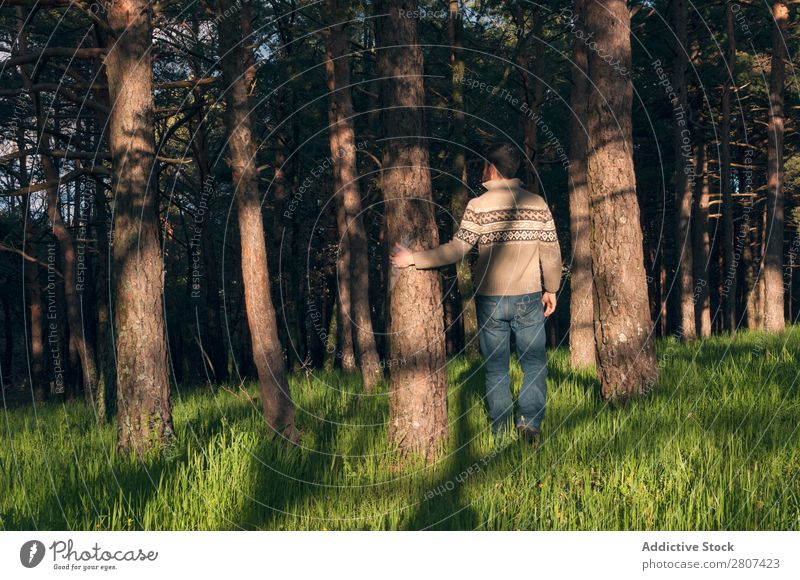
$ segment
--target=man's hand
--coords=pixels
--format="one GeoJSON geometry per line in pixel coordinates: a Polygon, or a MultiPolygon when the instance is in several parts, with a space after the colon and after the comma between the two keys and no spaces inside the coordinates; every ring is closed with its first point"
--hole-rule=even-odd
{"type": "Polygon", "coordinates": [[[544,316],[547,317],[551,315],[555,311],[557,303],[556,297],[555,293],[548,292],[544,292],[542,296],[542,302],[544,309],[544,316]]]}
{"type": "Polygon", "coordinates": [[[413,253],[408,248],[397,242],[389,257],[391,264],[397,268],[405,268],[414,264],[413,253]]]}

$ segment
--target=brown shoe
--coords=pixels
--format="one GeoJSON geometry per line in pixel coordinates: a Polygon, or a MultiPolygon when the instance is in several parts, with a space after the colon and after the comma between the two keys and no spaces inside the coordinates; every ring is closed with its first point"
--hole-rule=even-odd
{"type": "Polygon", "coordinates": [[[541,437],[541,430],[537,428],[523,425],[517,426],[517,431],[521,439],[525,440],[526,442],[531,443],[538,442],[541,437]]]}

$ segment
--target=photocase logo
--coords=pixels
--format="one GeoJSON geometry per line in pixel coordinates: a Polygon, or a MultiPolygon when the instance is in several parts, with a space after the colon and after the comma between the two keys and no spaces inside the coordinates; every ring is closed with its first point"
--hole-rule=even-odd
{"type": "Polygon", "coordinates": [[[33,568],[40,564],[45,555],[45,547],[43,543],[37,540],[30,540],[23,544],[20,550],[20,560],[23,566],[27,568],[33,568]]]}

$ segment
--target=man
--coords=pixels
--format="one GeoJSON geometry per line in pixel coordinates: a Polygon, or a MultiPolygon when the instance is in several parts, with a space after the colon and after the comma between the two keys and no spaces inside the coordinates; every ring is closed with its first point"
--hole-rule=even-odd
{"type": "Polygon", "coordinates": [[[521,436],[530,442],[538,438],[544,416],[546,397],[546,362],[544,321],[556,308],[556,293],[560,284],[562,267],[560,250],[552,214],[543,198],[523,189],[520,180],[514,177],[520,166],[519,153],[509,144],[501,143],[491,147],[486,154],[483,176],[486,192],[468,202],[459,228],[452,241],[429,250],[413,252],[398,243],[389,258],[395,267],[435,268],[459,262],[477,245],[479,256],[475,272],[476,286],[475,300],[478,319],[480,351],[485,361],[486,396],[489,415],[494,435],[502,435],[509,429],[513,411],[509,372],[511,332],[515,335],[516,351],[524,376],[514,423],[521,436]]]}

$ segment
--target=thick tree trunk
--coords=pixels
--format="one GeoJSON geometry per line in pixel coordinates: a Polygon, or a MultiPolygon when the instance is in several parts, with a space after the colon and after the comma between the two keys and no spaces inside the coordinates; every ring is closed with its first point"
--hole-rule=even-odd
{"type": "Polygon", "coordinates": [[[592,82],[588,103],[589,150],[588,169],[590,200],[590,241],[596,301],[595,308],[595,337],[602,394],[609,399],[624,399],[646,392],[658,377],[645,277],[639,205],[637,201],[632,153],[632,125],[631,121],[632,79],[618,73],[607,61],[609,55],[629,71],[631,66],[630,17],[625,0],[606,0],[587,3],[586,21],[588,29],[599,46],[606,47],[605,59],[596,52],[589,52],[589,69],[592,82]]]}
{"type": "Polygon", "coordinates": [[[117,360],[118,449],[140,452],[170,444],[174,436],[171,409],[163,299],[164,264],[160,246],[157,191],[152,181],[155,153],[151,56],[152,35],[150,5],[146,0],[119,0],[108,8],[108,23],[117,37],[105,61],[112,107],[109,122],[108,140],[112,157],[114,198],[113,253],[114,304],[113,311],[117,360]]]}
{"type": "Polygon", "coordinates": [[[725,59],[727,67],[722,96],[722,108],[720,158],[720,182],[722,202],[724,274],[721,284],[721,292],[724,305],[723,318],[725,330],[735,334],[736,318],[737,276],[735,259],[734,238],[733,206],[731,172],[730,145],[731,94],[733,90],[735,63],[735,45],[734,16],[731,4],[726,4],[726,17],[727,47],[725,59]]]}
{"type": "Polygon", "coordinates": [[[767,212],[766,245],[764,258],[765,330],[772,332],[783,330],[785,324],[784,311],[784,286],[783,263],[784,239],[783,160],[784,124],[784,66],[785,48],[788,17],[788,10],[786,2],[776,1],[773,5],[772,15],[775,21],[772,33],[772,52],[770,82],[770,104],[767,130],[768,144],[767,179],[767,212]]]}
{"type": "MultiPolygon", "coordinates": [[[[568,186],[569,192],[570,224],[572,255],[572,263],[570,267],[570,336],[569,341],[571,366],[575,368],[587,368],[595,365],[594,320],[591,255],[589,240],[589,195],[587,177],[587,106],[589,85],[588,80],[588,51],[585,43],[575,38],[573,42],[573,54],[571,71],[572,85],[570,99],[572,114],[570,121],[570,153],[568,186]]],[[[585,34],[585,0],[575,0],[575,26],[585,34]]]]}
{"type": "Polygon", "coordinates": [[[711,333],[710,298],[708,270],[710,266],[709,215],[709,202],[710,190],[706,146],[705,142],[699,142],[696,147],[696,177],[693,202],[693,217],[691,224],[693,251],[694,288],[696,333],[703,338],[709,337],[711,333]]]}
{"type": "Polygon", "coordinates": [[[330,101],[329,114],[330,147],[333,160],[333,184],[336,203],[344,209],[345,228],[349,244],[349,276],[353,342],[365,389],[369,393],[382,378],[382,372],[377,352],[372,323],[369,299],[369,274],[368,243],[363,221],[356,155],[357,147],[353,125],[354,113],[351,94],[346,29],[342,23],[347,19],[347,12],[340,0],[328,0],[328,7],[335,23],[329,30],[326,64],[327,81],[330,101]]]}
{"type": "MultiPolygon", "coordinates": [[[[382,192],[385,200],[386,224],[386,246],[391,249],[397,242],[404,242],[414,251],[437,246],[438,229],[434,218],[428,149],[420,136],[425,134],[423,68],[423,54],[417,40],[417,19],[402,16],[400,11],[411,12],[417,9],[416,2],[405,0],[384,0],[378,8],[380,14],[387,14],[381,22],[378,54],[379,76],[384,79],[382,86],[384,114],[383,123],[386,139],[383,150],[382,192]]],[[[400,449],[422,453],[431,461],[437,456],[447,431],[447,394],[443,319],[440,276],[436,270],[417,270],[412,267],[390,272],[388,308],[389,328],[390,408],[389,437],[400,449]]]]}
{"type": "Polygon", "coordinates": [[[692,151],[692,138],[689,121],[686,74],[686,68],[688,63],[687,22],[686,0],[675,0],[673,4],[676,40],[673,78],[673,84],[677,97],[673,102],[674,132],[674,173],[676,220],[677,289],[678,295],[676,302],[679,310],[679,336],[685,340],[693,339],[696,335],[694,302],[693,259],[690,225],[692,205],[692,182],[688,179],[688,175],[694,175],[692,151]]]}
{"type": "Polygon", "coordinates": [[[218,34],[220,59],[226,90],[225,97],[226,105],[225,116],[231,165],[236,201],[242,258],[241,263],[247,318],[255,362],[258,372],[262,404],[268,426],[278,435],[290,441],[296,441],[298,435],[295,425],[295,408],[290,392],[269,284],[267,251],[258,185],[255,141],[252,132],[247,81],[243,71],[246,59],[239,18],[224,16],[225,10],[232,11],[231,0],[221,0],[219,8],[220,17],[218,34]]]}

